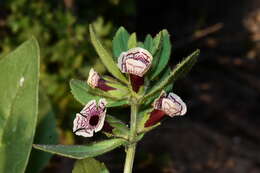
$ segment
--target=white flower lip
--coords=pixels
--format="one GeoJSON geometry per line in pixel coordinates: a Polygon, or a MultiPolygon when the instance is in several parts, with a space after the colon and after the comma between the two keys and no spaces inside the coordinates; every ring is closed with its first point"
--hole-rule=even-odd
{"type": "Polygon", "coordinates": [[[88,85],[89,85],[93,88],[97,87],[98,86],[98,82],[100,79],[100,77],[98,73],[92,68],[91,68],[89,72],[88,80],[87,81],[88,85]]]}
{"type": "Polygon", "coordinates": [[[185,103],[184,103],[180,97],[173,93],[172,92],[167,95],[163,90],[159,98],[154,101],[153,106],[156,109],[161,110],[165,112],[165,114],[169,115],[171,117],[179,115],[184,115],[187,111],[187,107],[185,103]]]}
{"type": "Polygon", "coordinates": [[[122,52],[119,57],[118,60],[118,66],[123,73],[128,73],[136,75],[142,77],[149,69],[152,63],[152,59],[153,59],[152,55],[146,50],[142,48],[138,47],[130,49],[126,52],[122,52]]]}
{"type": "Polygon", "coordinates": [[[101,130],[104,124],[104,122],[106,114],[106,105],[107,103],[105,99],[100,99],[97,106],[97,104],[95,100],[93,100],[89,101],[86,105],[81,111],[81,112],[76,114],[76,117],[73,122],[73,132],[77,135],[87,137],[92,137],[94,132],[97,132],[101,130]]]}

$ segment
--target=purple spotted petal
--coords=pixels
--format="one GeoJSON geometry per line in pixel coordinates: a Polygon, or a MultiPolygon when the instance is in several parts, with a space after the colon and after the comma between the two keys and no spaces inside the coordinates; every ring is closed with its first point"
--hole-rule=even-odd
{"type": "Polygon", "coordinates": [[[86,137],[91,137],[93,136],[93,132],[97,132],[101,130],[104,124],[104,122],[106,114],[106,107],[105,107],[107,103],[105,99],[100,99],[98,105],[97,104],[95,100],[91,100],[82,110],[81,112],[76,114],[76,117],[73,122],[73,130],[76,135],[78,135],[86,137]]]}

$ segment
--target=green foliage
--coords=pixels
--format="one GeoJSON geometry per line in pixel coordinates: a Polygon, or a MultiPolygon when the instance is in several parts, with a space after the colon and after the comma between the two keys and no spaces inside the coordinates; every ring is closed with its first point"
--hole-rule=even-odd
{"type": "MultiPolygon", "coordinates": [[[[40,87],[39,96],[39,112],[38,117],[37,126],[35,134],[34,143],[57,144],[58,140],[58,133],[57,133],[55,116],[54,114],[49,100],[45,93],[43,88],[40,87]]],[[[40,172],[40,170],[44,168],[47,164],[52,155],[48,153],[33,149],[31,153],[28,165],[26,169],[26,173],[35,173],[40,172]]]]}
{"type": "Polygon", "coordinates": [[[89,27],[90,33],[91,41],[100,58],[102,62],[110,73],[115,77],[121,81],[125,83],[129,83],[128,82],[124,76],[120,71],[112,57],[105,49],[100,42],[96,36],[91,25],[90,24],[90,29],[89,27]]]}
{"type": "MultiPolygon", "coordinates": [[[[150,80],[152,80],[156,78],[164,69],[167,65],[170,58],[171,50],[170,36],[166,30],[163,30],[161,34],[162,36],[162,42],[161,49],[162,49],[159,54],[158,63],[158,65],[157,62],[155,62],[157,65],[153,68],[151,74],[153,75],[150,78],[150,80]]],[[[157,40],[155,40],[155,47],[157,44],[157,40]]]]}
{"type": "MultiPolygon", "coordinates": [[[[139,92],[133,91],[130,82],[129,75],[122,74],[116,64],[117,62],[103,46],[96,35],[91,25],[89,28],[91,41],[101,61],[107,69],[116,79],[109,77],[96,77],[98,86],[104,83],[109,86],[115,88],[115,90],[108,91],[102,90],[99,88],[92,88],[85,82],[78,80],[71,80],[70,85],[72,94],[83,106],[93,99],[98,100],[105,98],[108,103],[107,107],[127,105],[131,105],[131,114],[130,129],[121,121],[115,117],[107,115],[105,120],[112,128],[112,132],[106,132],[107,136],[113,138],[111,139],[102,141],[82,146],[72,145],[34,145],[35,148],[48,152],[71,158],[81,159],[98,156],[114,149],[124,144],[127,152],[126,161],[126,172],[131,172],[136,143],[143,138],[144,134],[161,124],[159,123],[149,127],[145,127],[145,124],[149,118],[152,110],[150,103],[163,91],[171,91],[176,80],[188,73],[196,61],[199,54],[199,50],[197,50],[178,64],[172,71],[168,64],[170,58],[171,48],[170,38],[167,31],[163,30],[154,37],[147,35],[144,42],[138,42],[135,33],[130,34],[121,26],[116,33],[112,43],[113,47],[114,58],[118,58],[121,53],[138,45],[143,47],[152,53],[154,57],[151,68],[148,74],[145,78],[145,83],[139,92]]],[[[77,162],[74,171],[92,171],[100,172],[99,168],[101,168],[100,164],[94,160],[91,159],[84,162],[82,161],[77,162]]],[[[79,129],[80,130],[85,129],[85,126],[79,129]]]]}
{"type": "MultiPolygon", "coordinates": [[[[38,39],[41,50],[40,79],[46,93],[49,97],[54,109],[55,114],[60,128],[63,130],[70,127],[67,120],[71,114],[80,108],[80,105],[75,103],[70,93],[70,89],[67,81],[76,76],[82,79],[87,77],[91,65],[101,74],[105,72],[105,68],[100,62],[89,40],[89,33],[88,26],[90,22],[93,24],[97,36],[101,39],[104,46],[109,48],[113,47],[111,41],[108,39],[111,33],[115,30],[116,22],[120,22],[113,17],[118,15],[126,17],[135,15],[135,6],[133,1],[129,0],[119,1],[121,0],[111,0],[97,1],[93,0],[85,1],[57,1],[5,0],[1,2],[1,27],[0,35],[1,39],[0,44],[0,55],[5,55],[15,48],[20,43],[34,35],[38,39]],[[67,2],[72,2],[71,4],[67,2]]],[[[70,139],[64,139],[65,141],[70,139]]]]}
{"type": "Polygon", "coordinates": [[[117,31],[114,37],[112,42],[113,48],[114,60],[117,61],[117,59],[120,55],[123,52],[128,50],[128,46],[129,34],[124,27],[120,27],[117,31]]]}
{"type": "Polygon", "coordinates": [[[136,33],[132,33],[129,38],[128,43],[128,49],[134,48],[137,47],[137,40],[136,33]]]}
{"type": "Polygon", "coordinates": [[[72,173],[109,173],[109,172],[104,163],[101,163],[93,158],[85,158],[87,159],[77,160],[76,162],[73,169],[72,173]]]}
{"type": "Polygon", "coordinates": [[[194,64],[195,64],[199,55],[200,51],[198,50],[197,50],[194,52],[186,58],[174,68],[174,70],[159,83],[152,88],[151,91],[144,96],[143,101],[144,101],[148,98],[159,92],[169,84],[172,83],[189,72],[194,64]]]}
{"type": "Polygon", "coordinates": [[[150,52],[152,53],[153,43],[153,39],[151,35],[149,34],[148,34],[145,39],[144,44],[144,48],[150,52]]]}
{"type": "Polygon", "coordinates": [[[86,84],[88,83],[79,80],[73,79],[70,82],[71,91],[75,99],[77,100],[83,105],[87,104],[89,101],[94,99],[97,101],[101,99],[102,98],[106,98],[106,99],[108,103],[107,107],[111,107],[118,106],[122,105],[127,104],[127,100],[118,101],[119,99],[108,93],[101,90],[96,89],[98,90],[93,89],[86,84]]]}
{"type": "Polygon", "coordinates": [[[37,41],[33,38],[23,44],[14,51],[1,59],[0,62],[0,97],[1,95],[0,104],[0,172],[17,173],[24,173],[29,157],[33,140],[37,120],[38,104],[39,63],[39,49],[37,41]]]}
{"type": "Polygon", "coordinates": [[[110,125],[111,126],[115,129],[112,130],[113,135],[117,137],[121,137],[127,139],[129,135],[129,129],[126,125],[125,123],[118,119],[113,116],[109,115],[107,115],[106,118],[106,120],[110,125]]]}
{"type": "Polygon", "coordinates": [[[103,141],[90,144],[86,145],[42,145],[34,144],[33,146],[37,149],[55,154],[56,154],[67,157],[77,159],[82,159],[86,158],[93,157],[103,154],[112,150],[120,146],[125,144],[126,142],[125,140],[117,138],[113,139],[103,140],[103,141]]]}

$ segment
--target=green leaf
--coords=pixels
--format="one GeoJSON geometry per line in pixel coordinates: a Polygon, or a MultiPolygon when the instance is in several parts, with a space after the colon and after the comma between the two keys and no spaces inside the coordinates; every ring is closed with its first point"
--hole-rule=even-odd
{"type": "Polygon", "coordinates": [[[124,75],[122,74],[111,56],[105,49],[100,42],[95,34],[91,25],[90,24],[90,28],[89,26],[91,41],[102,62],[109,72],[115,77],[121,81],[127,84],[128,82],[124,75]]]}
{"type": "Polygon", "coordinates": [[[95,90],[88,86],[86,82],[74,79],[71,79],[70,84],[71,92],[76,100],[80,102],[83,105],[87,104],[89,101],[94,100],[98,101],[103,98],[106,98],[106,100],[108,103],[107,107],[113,107],[122,105],[126,104],[126,101],[124,100],[115,100],[118,98],[115,98],[108,93],[105,92],[100,90],[95,90]]]}
{"type": "Polygon", "coordinates": [[[112,41],[113,51],[115,60],[117,61],[117,59],[120,55],[123,52],[128,50],[128,46],[129,34],[124,27],[120,27],[116,33],[112,41]]]}
{"type": "Polygon", "coordinates": [[[144,48],[144,46],[143,42],[138,42],[137,44],[137,48],[138,47],[144,48]]]}
{"type": "MultiPolygon", "coordinates": [[[[56,122],[54,114],[49,100],[47,96],[44,91],[44,89],[40,87],[39,98],[39,110],[37,127],[35,135],[34,143],[57,144],[58,140],[58,134],[56,128],[56,122]]],[[[26,173],[36,173],[43,169],[48,163],[48,162],[52,155],[48,153],[33,149],[31,153],[29,161],[29,163],[26,169],[26,173]]]]}
{"type": "Polygon", "coordinates": [[[192,67],[196,62],[200,52],[201,51],[197,50],[194,52],[182,61],[181,63],[177,64],[177,65],[171,73],[162,81],[157,85],[153,87],[150,91],[149,93],[144,96],[143,101],[144,101],[151,97],[162,90],[165,87],[169,84],[174,82],[181,77],[182,77],[188,73],[191,69],[192,67]]]}
{"type": "Polygon", "coordinates": [[[162,51],[160,56],[159,61],[156,67],[152,72],[151,80],[152,80],[160,74],[164,69],[167,65],[170,58],[171,52],[171,48],[170,37],[167,31],[168,30],[163,30],[162,33],[162,51]]]}
{"type": "Polygon", "coordinates": [[[128,49],[129,49],[137,47],[137,40],[136,33],[132,33],[130,37],[129,36],[128,45],[128,49]]]}
{"type": "Polygon", "coordinates": [[[153,39],[151,35],[149,34],[148,34],[145,39],[144,44],[144,48],[150,52],[152,51],[153,45],[153,39]]]}
{"type": "Polygon", "coordinates": [[[153,59],[151,68],[148,73],[147,77],[149,81],[151,81],[151,77],[154,73],[154,71],[155,71],[160,59],[162,51],[162,39],[161,34],[162,36],[162,31],[158,33],[153,40],[153,45],[151,49],[151,52],[153,56],[153,59]]]}
{"type": "Polygon", "coordinates": [[[152,113],[153,108],[148,108],[150,109],[147,109],[139,113],[137,119],[137,130],[138,134],[139,132],[143,131],[146,121],[149,119],[150,115],[151,111],[152,113]]]}
{"type": "Polygon", "coordinates": [[[162,39],[161,40],[162,32],[159,32],[155,37],[153,40],[153,44],[151,50],[152,55],[156,55],[155,54],[158,50],[160,46],[162,39]]]}
{"type": "Polygon", "coordinates": [[[106,116],[106,120],[113,128],[114,126],[113,133],[113,134],[117,136],[118,137],[120,137],[127,138],[129,134],[129,129],[126,125],[125,123],[118,119],[110,115],[108,115],[106,116]]]}
{"type": "Polygon", "coordinates": [[[126,144],[126,141],[122,139],[116,138],[114,139],[110,139],[99,142],[94,143],[86,145],[45,145],[33,144],[34,148],[44,151],[59,155],[66,157],[77,159],[82,159],[86,158],[93,157],[103,154],[112,150],[122,145],[126,144]]]}
{"type": "MultiPolygon", "coordinates": [[[[171,70],[169,66],[168,68],[166,68],[161,76],[156,78],[156,80],[154,80],[152,84],[149,85],[154,86],[149,90],[146,92],[149,93],[153,87],[157,86],[162,82],[171,74],[171,70]]],[[[155,94],[152,96],[148,98],[147,99],[145,103],[143,104],[148,105],[150,105],[158,96],[159,98],[160,93],[158,92],[159,93],[155,94]]],[[[173,83],[170,82],[170,83],[163,88],[161,88],[167,92],[170,92],[171,91],[173,87],[173,83]]]]}
{"type": "Polygon", "coordinates": [[[14,51],[9,54],[0,60],[0,112],[0,172],[7,173],[23,173],[27,165],[30,153],[36,126],[38,107],[38,94],[39,72],[39,60],[40,56],[38,44],[36,40],[33,38],[24,43],[14,51]]]}
{"type": "Polygon", "coordinates": [[[85,158],[87,159],[77,160],[72,171],[72,173],[109,173],[109,172],[104,163],[100,163],[100,162],[93,158],[85,158]]]}

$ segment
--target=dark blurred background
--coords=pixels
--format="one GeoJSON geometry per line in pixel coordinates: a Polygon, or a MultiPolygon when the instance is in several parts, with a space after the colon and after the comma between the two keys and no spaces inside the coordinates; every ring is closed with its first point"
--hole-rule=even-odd
{"type": "MultiPolygon", "coordinates": [[[[165,120],[160,127],[146,135],[143,140],[138,146],[134,172],[175,173],[260,173],[260,119],[259,115],[260,91],[259,65],[260,57],[260,0],[186,0],[178,1],[170,0],[153,1],[107,0],[100,1],[90,0],[63,0],[58,1],[28,0],[0,0],[0,53],[4,55],[33,34],[39,39],[41,50],[41,84],[50,98],[55,114],[60,136],[59,143],[68,144],[87,142],[91,139],[76,138],[71,132],[72,121],[75,113],[82,107],[72,97],[69,91],[68,83],[71,78],[86,79],[89,69],[93,66],[101,73],[106,73],[89,41],[88,32],[88,24],[94,23],[97,33],[107,47],[111,48],[111,39],[117,28],[122,25],[130,32],[137,32],[138,40],[143,40],[147,33],[154,35],[163,29],[167,29],[171,35],[173,45],[171,63],[172,67],[184,57],[188,55],[197,48],[201,49],[201,55],[198,62],[187,77],[177,82],[174,88],[174,92],[181,96],[188,106],[188,113],[184,116],[165,120]]],[[[106,163],[111,172],[122,172],[124,160],[124,153],[122,148],[97,158],[106,163]]],[[[71,172],[74,160],[54,156],[42,173],[64,173],[71,172]]],[[[99,139],[101,135],[94,138],[99,139]]]]}

